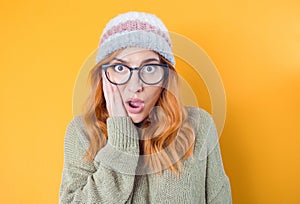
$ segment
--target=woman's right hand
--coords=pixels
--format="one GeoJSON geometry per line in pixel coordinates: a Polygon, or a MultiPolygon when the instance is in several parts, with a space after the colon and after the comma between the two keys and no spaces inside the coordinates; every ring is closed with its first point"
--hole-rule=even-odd
{"type": "Polygon", "coordinates": [[[119,89],[118,86],[111,83],[110,83],[106,77],[104,72],[102,72],[102,76],[103,88],[104,95],[106,102],[106,106],[110,117],[117,116],[128,116],[126,109],[125,109],[121,94],[119,89]]]}

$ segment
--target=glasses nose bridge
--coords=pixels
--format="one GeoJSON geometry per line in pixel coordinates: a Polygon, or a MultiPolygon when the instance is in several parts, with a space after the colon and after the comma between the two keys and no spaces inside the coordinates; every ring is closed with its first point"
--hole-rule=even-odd
{"type": "Polygon", "coordinates": [[[129,68],[131,72],[136,71],[140,72],[138,71],[143,67],[127,67],[129,68]]]}
{"type": "Polygon", "coordinates": [[[128,67],[130,71],[130,77],[129,81],[131,79],[134,73],[133,71],[137,71],[138,80],[139,78],[140,80],[139,76],[140,78],[140,71],[142,67],[141,66],[139,67],[128,67]]]}
{"type": "Polygon", "coordinates": [[[139,82],[141,81],[140,76],[140,71],[142,67],[128,67],[130,71],[130,77],[128,81],[131,81],[132,77],[133,77],[134,73],[133,71],[137,71],[136,75],[137,73],[137,78],[139,82]]]}

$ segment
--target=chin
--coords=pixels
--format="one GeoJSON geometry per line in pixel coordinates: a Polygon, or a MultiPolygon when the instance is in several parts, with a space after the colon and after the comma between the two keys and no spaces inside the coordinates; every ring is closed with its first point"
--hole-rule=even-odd
{"type": "Polygon", "coordinates": [[[132,114],[134,115],[130,115],[128,116],[132,119],[133,123],[139,123],[143,121],[146,117],[142,114],[132,114]]]}

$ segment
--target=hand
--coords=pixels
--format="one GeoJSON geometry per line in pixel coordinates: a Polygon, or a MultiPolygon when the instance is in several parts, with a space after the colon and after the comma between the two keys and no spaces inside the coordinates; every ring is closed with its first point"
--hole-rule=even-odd
{"type": "Polygon", "coordinates": [[[104,95],[106,102],[106,106],[110,117],[117,116],[126,116],[128,115],[123,102],[118,86],[111,83],[110,83],[106,77],[104,72],[102,72],[103,89],[104,95]]]}

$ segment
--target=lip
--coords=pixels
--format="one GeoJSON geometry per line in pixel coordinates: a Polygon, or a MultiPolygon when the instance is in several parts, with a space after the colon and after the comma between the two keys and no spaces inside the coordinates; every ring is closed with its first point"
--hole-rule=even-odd
{"type": "Polygon", "coordinates": [[[126,100],[126,108],[128,112],[133,114],[137,114],[143,111],[145,105],[143,100],[138,98],[130,98],[126,100]],[[135,108],[129,105],[129,103],[134,103],[138,105],[139,106],[135,108]]]}
{"type": "Polygon", "coordinates": [[[141,99],[137,98],[130,98],[126,100],[126,103],[132,102],[136,102],[143,103],[145,102],[141,99]]]}

